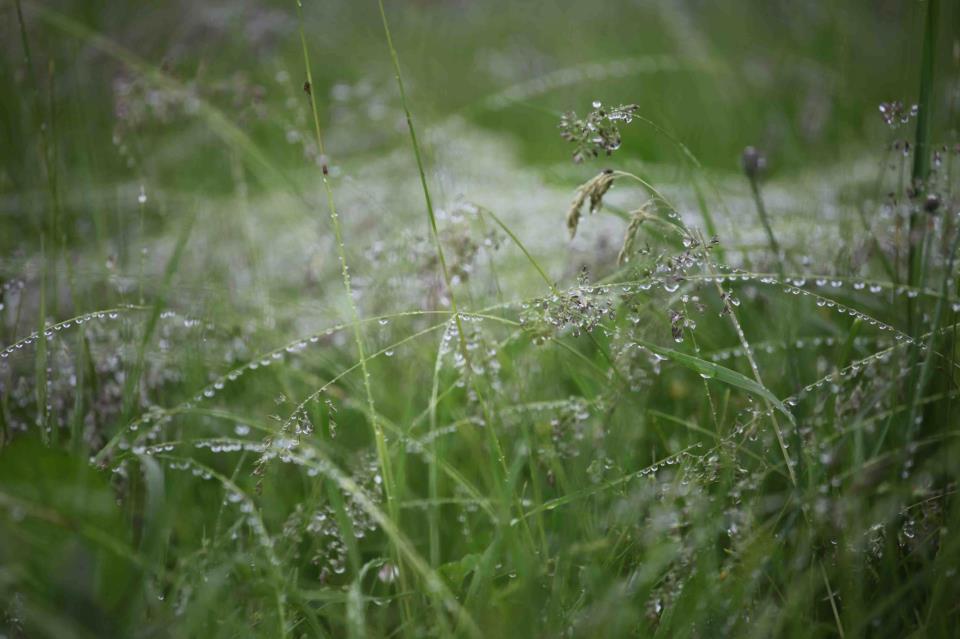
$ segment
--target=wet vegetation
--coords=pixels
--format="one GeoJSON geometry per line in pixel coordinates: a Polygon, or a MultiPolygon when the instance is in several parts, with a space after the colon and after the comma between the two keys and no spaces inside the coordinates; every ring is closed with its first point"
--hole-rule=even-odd
{"type": "Polygon", "coordinates": [[[0,637],[952,637],[959,621],[960,505],[957,500],[960,291],[960,8],[951,2],[509,2],[101,3],[10,0],[0,10],[0,637]]]}

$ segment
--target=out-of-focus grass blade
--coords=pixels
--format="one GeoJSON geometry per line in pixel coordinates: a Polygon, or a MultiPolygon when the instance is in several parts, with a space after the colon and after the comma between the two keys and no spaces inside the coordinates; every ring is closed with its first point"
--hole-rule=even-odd
{"type": "MultiPolygon", "coordinates": [[[[141,74],[160,89],[179,95],[185,92],[184,87],[178,82],[121,45],[61,13],[33,3],[26,4],[42,20],[56,29],[82,40],[141,74]]],[[[210,127],[211,131],[230,147],[238,149],[265,186],[270,186],[272,180],[283,184],[300,198],[300,193],[290,177],[278,169],[249,136],[226,117],[223,112],[201,98],[191,94],[191,98],[197,106],[197,112],[210,127]]]]}
{"type": "Polygon", "coordinates": [[[158,564],[159,556],[163,539],[163,532],[162,525],[164,520],[165,498],[165,486],[163,470],[158,462],[150,456],[145,454],[136,455],[140,461],[145,487],[145,498],[143,510],[143,531],[140,542],[140,550],[158,564]]]}
{"type": "Polygon", "coordinates": [[[135,367],[126,377],[123,399],[123,417],[117,431],[108,443],[98,453],[94,461],[99,461],[111,450],[123,433],[125,426],[131,418],[134,407],[134,403],[137,396],[136,390],[143,367],[147,345],[156,327],[163,309],[173,276],[176,272],[185,247],[189,239],[195,219],[195,215],[191,214],[178,237],[176,244],[165,268],[163,278],[149,318],[145,327],[144,332],[138,351],[135,367]]]}
{"type": "Polygon", "coordinates": [[[349,636],[352,639],[362,639],[367,636],[365,624],[363,595],[359,578],[352,582],[347,594],[347,616],[349,636]]]}

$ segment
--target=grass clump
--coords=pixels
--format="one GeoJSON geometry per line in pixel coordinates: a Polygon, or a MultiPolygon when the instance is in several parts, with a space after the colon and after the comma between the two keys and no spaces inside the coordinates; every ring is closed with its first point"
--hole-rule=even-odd
{"type": "MultiPolygon", "coordinates": [[[[272,55],[233,75],[201,65],[196,41],[184,42],[184,58],[156,64],[95,18],[17,2],[8,10],[18,38],[4,40],[6,131],[30,144],[3,153],[1,238],[0,345],[0,635],[7,637],[790,636],[950,637],[957,622],[960,509],[956,497],[960,209],[954,103],[942,100],[959,70],[944,48],[956,10],[932,1],[922,8],[923,32],[902,41],[920,51],[919,96],[844,97],[856,106],[819,126],[850,129],[835,138],[828,167],[796,141],[736,127],[740,95],[700,103],[706,118],[725,118],[739,134],[723,166],[711,161],[722,141],[684,138],[688,104],[667,104],[671,89],[694,101],[701,85],[653,77],[695,68],[750,87],[766,81],[758,59],[736,60],[722,46],[743,24],[722,24],[706,39],[683,7],[661,8],[656,18],[696,51],[663,53],[646,81],[662,89],[655,101],[623,79],[646,64],[578,61],[537,81],[539,58],[526,48],[508,57],[533,69],[453,108],[434,102],[410,34],[453,9],[300,5],[281,10],[233,8],[276,37],[272,55]],[[349,23],[356,52],[373,60],[353,77],[320,37],[335,14],[349,23]],[[585,118],[562,110],[582,99],[581,90],[636,100],[618,108],[594,104],[585,118]],[[530,148],[531,118],[547,131],[532,162],[530,148]],[[102,76],[71,60],[80,52],[107,69],[102,76]],[[491,131],[490,113],[500,113],[512,138],[491,131]],[[715,65],[695,57],[721,50],[715,65]]],[[[452,67],[465,42],[498,29],[478,9],[456,8],[477,27],[448,49],[452,67]]],[[[795,103],[769,86],[776,113],[785,117],[795,103]]],[[[450,88],[466,100],[483,76],[450,88]]],[[[482,50],[472,60],[479,68],[502,53],[482,50]]],[[[819,94],[811,88],[805,119],[816,116],[819,94]]],[[[238,36],[224,28],[222,56],[238,36]]],[[[566,40],[548,59],[565,60],[566,40]]]]}

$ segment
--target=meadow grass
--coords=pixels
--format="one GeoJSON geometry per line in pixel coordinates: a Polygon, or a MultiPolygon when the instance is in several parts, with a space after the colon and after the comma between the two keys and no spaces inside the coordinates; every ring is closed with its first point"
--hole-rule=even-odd
{"type": "Polygon", "coordinates": [[[383,3],[236,4],[219,15],[172,6],[139,18],[120,6],[115,21],[92,4],[66,8],[14,0],[4,14],[3,161],[0,186],[0,637],[826,637],[952,637],[958,621],[957,415],[960,211],[958,200],[957,7],[932,0],[882,19],[873,7],[743,2],[734,19],[708,7],[511,3],[420,6],[383,3]],[[153,31],[171,20],[182,31],[180,52],[161,64],[153,31]],[[849,48],[886,54],[884,74],[848,53],[849,48]],[[231,71],[231,61],[263,51],[272,55],[231,71]],[[522,25],[525,40],[501,40],[511,25],[522,25]],[[573,23],[584,32],[576,47],[568,39],[573,23]]]}

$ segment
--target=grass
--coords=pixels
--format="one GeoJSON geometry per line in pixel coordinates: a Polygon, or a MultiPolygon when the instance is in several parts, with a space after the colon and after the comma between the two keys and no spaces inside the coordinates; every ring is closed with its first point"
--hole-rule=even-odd
{"type": "Polygon", "coordinates": [[[740,2],[733,8],[522,3],[396,5],[383,2],[152,8],[54,7],[18,0],[1,9],[0,151],[0,637],[620,637],[951,637],[958,621],[957,542],[958,213],[956,6],[932,1],[879,13],[874,6],[740,2]]]}

